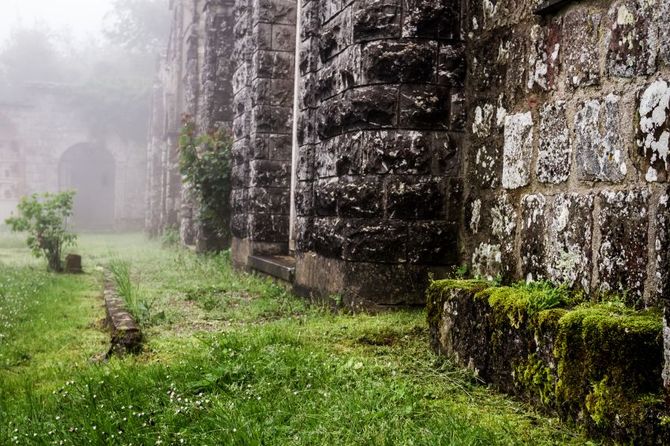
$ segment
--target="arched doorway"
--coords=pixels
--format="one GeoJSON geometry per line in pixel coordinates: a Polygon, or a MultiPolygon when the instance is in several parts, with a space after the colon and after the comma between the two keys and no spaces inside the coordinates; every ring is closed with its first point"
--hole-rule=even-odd
{"type": "Polygon", "coordinates": [[[76,229],[93,230],[100,230],[113,229],[115,221],[115,159],[105,148],[89,144],[80,144],[70,148],[62,155],[59,165],[59,175],[60,191],[74,189],[77,193],[75,198],[73,222],[76,229]]]}

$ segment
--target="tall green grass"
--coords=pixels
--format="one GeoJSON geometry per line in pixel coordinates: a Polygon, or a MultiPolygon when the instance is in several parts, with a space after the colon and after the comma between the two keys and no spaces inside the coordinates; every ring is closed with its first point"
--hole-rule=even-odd
{"type": "Polygon", "coordinates": [[[134,282],[131,273],[131,265],[129,261],[124,260],[117,258],[113,258],[109,263],[108,267],[119,295],[125,302],[129,312],[130,312],[139,324],[144,325],[149,324],[156,315],[152,311],[154,307],[155,300],[148,297],[139,284],[134,282]]]}

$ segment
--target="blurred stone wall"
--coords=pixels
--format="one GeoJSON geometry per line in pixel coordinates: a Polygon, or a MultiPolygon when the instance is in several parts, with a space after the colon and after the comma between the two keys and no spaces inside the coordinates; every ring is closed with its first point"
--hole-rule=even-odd
{"type": "Polygon", "coordinates": [[[72,103],[72,94],[68,85],[52,84],[29,84],[19,96],[20,102],[0,103],[0,224],[14,211],[21,197],[35,193],[56,192],[66,187],[61,177],[61,162],[68,151],[77,147],[85,146],[106,151],[114,161],[114,202],[100,205],[113,207],[113,220],[104,223],[99,229],[141,229],[145,214],[145,169],[147,153],[141,145],[113,133],[103,134],[92,129],[81,113],[72,103]]]}

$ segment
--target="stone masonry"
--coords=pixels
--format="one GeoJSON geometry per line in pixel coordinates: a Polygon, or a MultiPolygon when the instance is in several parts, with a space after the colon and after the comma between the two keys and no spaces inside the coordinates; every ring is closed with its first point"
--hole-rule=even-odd
{"type": "Polygon", "coordinates": [[[170,136],[177,133],[180,113],[195,115],[201,129],[208,127],[200,113],[213,103],[230,114],[215,121],[231,122],[234,137],[232,210],[233,258],[238,266],[249,266],[249,256],[291,254],[296,260],[294,289],[305,295],[325,297],[339,294],[349,306],[419,305],[430,274],[439,276],[459,265],[467,264],[473,275],[507,281],[546,280],[579,288],[593,297],[617,291],[636,307],[667,305],[667,188],[670,133],[670,2],[666,0],[605,0],[565,1],[547,13],[543,1],[443,0],[235,0],[234,4],[185,0],[174,2],[175,24],[162,84],[158,85],[158,123],[169,122],[158,141],[163,154],[151,156],[156,187],[150,185],[150,196],[158,196],[149,216],[155,230],[177,223],[185,235],[188,211],[198,208],[181,193],[173,193],[170,136]],[[225,32],[205,19],[204,7],[215,3],[226,11],[225,32]]]}

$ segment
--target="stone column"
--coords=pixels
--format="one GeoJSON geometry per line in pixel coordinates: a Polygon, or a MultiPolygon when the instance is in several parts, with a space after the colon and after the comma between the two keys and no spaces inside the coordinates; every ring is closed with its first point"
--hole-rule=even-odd
{"type": "Polygon", "coordinates": [[[462,103],[465,66],[459,19],[460,0],[360,0],[345,2],[307,0],[303,2],[301,21],[299,147],[296,194],[296,288],[306,294],[318,296],[340,294],[349,306],[423,305],[423,293],[430,271],[440,272],[458,263],[458,238],[461,203],[461,141],[464,119],[462,103]]]}

